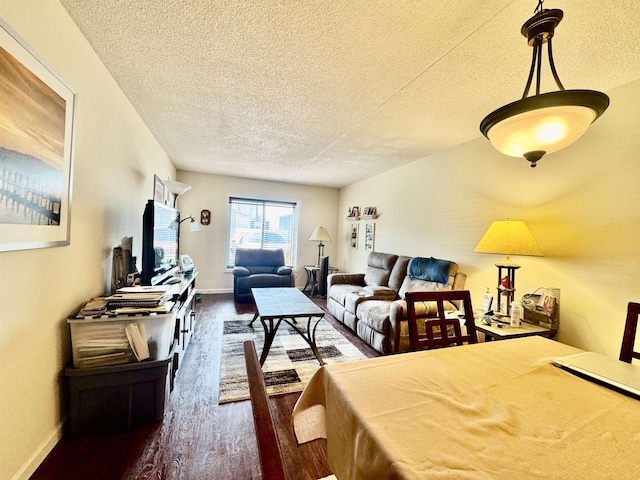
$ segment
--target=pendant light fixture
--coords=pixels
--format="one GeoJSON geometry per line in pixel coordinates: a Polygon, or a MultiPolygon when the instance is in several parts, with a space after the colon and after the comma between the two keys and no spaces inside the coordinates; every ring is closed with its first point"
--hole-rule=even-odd
{"type": "Polygon", "coordinates": [[[515,157],[525,157],[535,167],[537,161],[547,154],[561,150],[576,141],[607,108],[609,104],[609,97],[603,93],[591,90],[565,90],[556,71],[552,53],[552,39],[555,28],[564,17],[561,9],[542,9],[543,0],[539,0],[534,15],[523,24],[521,32],[528,40],[528,44],[533,47],[533,55],[529,75],[522,99],[504,106],[487,115],[480,124],[481,133],[489,139],[494,147],[503,154],[515,157]],[[543,47],[544,42],[548,44],[548,59],[555,82],[560,90],[541,94],[540,90],[543,47]],[[536,85],[535,95],[528,97],[535,73],[536,85]]]}

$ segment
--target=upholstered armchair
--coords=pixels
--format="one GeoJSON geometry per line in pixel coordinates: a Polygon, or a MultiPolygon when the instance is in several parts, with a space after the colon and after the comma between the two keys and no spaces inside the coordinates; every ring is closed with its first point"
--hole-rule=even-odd
{"type": "Polygon", "coordinates": [[[292,268],[285,266],[283,249],[272,250],[266,249],[248,249],[240,248],[236,250],[235,265],[233,270],[234,280],[234,301],[242,303],[254,301],[251,292],[251,288],[277,287],[287,287],[292,286],[292,268]]]}

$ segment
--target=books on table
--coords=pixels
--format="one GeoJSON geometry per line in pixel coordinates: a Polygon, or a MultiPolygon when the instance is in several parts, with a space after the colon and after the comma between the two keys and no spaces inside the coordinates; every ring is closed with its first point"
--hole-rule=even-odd
{"type": "Polygon", "coordinates": [[[167,292],[127,292],[123,293],[116,293],[106,297],[107,304],[109,309],[132,307],[150,308],[162,306],[163,304],[172,299],[172,295],[167,292]]]}
{"type": "Polygon", "coordinates": [[[72,342],[74,346],[75,363],[84,368],[113,365],[141,361],[150,358],[150,350],[149,341],[156,342],[160,339],[164,345],[164,324],[169,325],[169,321],[163,319],[162,315],[168,314],[175,308],[175,301],[168,285],[158,287],[131,287],[120,289],[110,296],[91,298],[71,321],[72,325],[72,342]],[[151,322],[152,330],[149,335],[145,327],[146,322],[151,322]],[[137,321],[136,317],[141,315],[146,319],[137,321]],[[158,319],[158,323],[150,319],[150,315],[158,319]]]}

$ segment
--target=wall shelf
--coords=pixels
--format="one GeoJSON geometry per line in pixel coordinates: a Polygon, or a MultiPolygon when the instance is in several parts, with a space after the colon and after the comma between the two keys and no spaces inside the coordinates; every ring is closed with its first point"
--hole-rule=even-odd
{"type": "Polygon", "coordinates": [[[353,222],[363,220],[373,220],[377,219],[379,215],[375,214],[376,215],[369,215],[355,216],[346,217],[346,220],[353,222]]]}

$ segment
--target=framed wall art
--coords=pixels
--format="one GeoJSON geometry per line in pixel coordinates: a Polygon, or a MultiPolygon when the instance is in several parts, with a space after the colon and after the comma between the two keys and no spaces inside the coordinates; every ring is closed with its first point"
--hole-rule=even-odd
{"type": "Polygon", "coordinates": [[[351,248],[356,249],[358,248],[358,228],[359,224],[354,222],[351,225],[350,242],[351,248]]]}
{"type": "Polygon", "coordinates": [[[374,251],[375,233],[375,223],[367,223],[365,230],[365,251],[374,251]]]}
{"type": "Polygon", "coordinates": [[[164,185],[161,179],[156,175],[154,175],[154,186],[153,199],[156,201],[165,204],[165,190],[164,185]]]}
{"type": "Polygon", "coordinates": [[[72,184],[74,123],[76,104],[76,92],[47,64],[4,22],[0,21],[0,119],[0,251],[18,250],[61,246],[70,244],[70,225],[72,184]]]}

